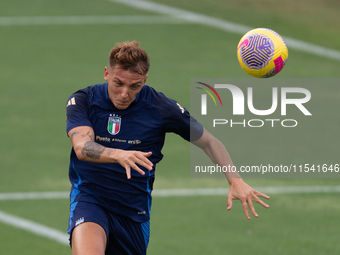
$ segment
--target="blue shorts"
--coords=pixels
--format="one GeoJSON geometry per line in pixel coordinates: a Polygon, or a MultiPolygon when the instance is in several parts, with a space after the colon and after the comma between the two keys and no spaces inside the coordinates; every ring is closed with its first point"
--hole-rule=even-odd
{"type": "Polygon", "coordinates": [[[107,238],[107,245],[105,254],[108,255],[126,255],[145,255],[149,241],[150,229],[150,221],[142,223],[136,222],[126,217],[120,216],[109,212],[99,205],[94,203],[84,202],[80,202],[71,203],[71,208],[68,232],[70,235],[70,246],[71,244],[71,237],[73,229],[80,224],[84,222],[93,222],[98,224],[105,230],[107,238]]]}

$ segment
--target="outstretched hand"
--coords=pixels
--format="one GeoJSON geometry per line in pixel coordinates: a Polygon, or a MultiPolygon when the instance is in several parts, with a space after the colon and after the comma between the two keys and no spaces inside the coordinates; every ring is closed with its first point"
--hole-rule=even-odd
{"type": "Polygon", "coordinates": [[[252,188],[241,179],[243,178],[232,178],[234,179],[230,179],[230,187],[227,198],[228,199],[227,206],[227,210],[231,209],[233,204],[233,200],[240,200],[245,214],[247,219],[248,219],[249,221],[250,217],[248,210],[248,205],[250,210],[255,217],[258,217],[258,214],[256,212],[253,204],[252,201],[254,201],[260,204],[265,208],[269,208],[269,205],[268,205],[262,201],[259,197],[262,197],[266,199],[269,199],[270,197],[260,192],[259,192],[252,188]]]}
{"type": "Polygon", "coordinates": [[[147,158],[152,155],[152,152],[129,151],[128,151],[124,150],[123,150],[119,152],[119,157],[117,161],[126,169],[127,178],[131,180],[131,167],[142,175],[146,174],[145,173],[145,172],[137,166],[139,165],[149,170],[153,170],[153,163],[147,158]]]}

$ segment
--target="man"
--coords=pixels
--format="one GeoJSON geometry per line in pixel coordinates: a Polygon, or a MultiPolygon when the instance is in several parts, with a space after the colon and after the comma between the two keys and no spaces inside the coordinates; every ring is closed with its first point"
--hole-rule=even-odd
{"type": "MultiPolygon", "coordinates": [[[[69,176],[72,184],[69,229],[72,254],[134,254],[146,254],[150,229],[149,224],[151,201],[151,193],[153,185],[155,166],[162,158],[161,150],[167,132],[174,132],[203,149],[213,162],[220,165],[233,165],[229,155],[222,143],[205,130],[202,125],[189,115],[188,111],[173,100],[166,97],[145,84],[148,76],[149,64],[149,57],[136,41],[118,44],[111,50],[109,57],[109,66],[104,68],[104,79],[107,83],[94,85],[78,91],[69,97],[67,104],[67,133],[73,145],[70,161],[69,176]]],[[[238,176],[227,173],[230,190],[228,194],[227,210],[231,210],[233,198],[241,200],[245,215],[249,220],[248,205],[254,217],[258,217],[251,200],[268,207],[258,196],[269,199],[269,197],[251,188],[238,176]]]]}

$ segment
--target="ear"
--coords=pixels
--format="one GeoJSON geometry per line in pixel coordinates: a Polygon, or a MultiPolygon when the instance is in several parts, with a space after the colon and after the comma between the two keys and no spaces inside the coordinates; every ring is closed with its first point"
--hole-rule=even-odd
{"type": "Polygon", "coordinates": [[[147,73],[144,80],[144,84],[143,84],[144,86],[148,77],[148,75],[147,73]]]}
{"type": "Polygon", "coordinates": [[[104,80],[107,81],[108,81],[109,70],[105,65],[104,72],[104,80]]]}

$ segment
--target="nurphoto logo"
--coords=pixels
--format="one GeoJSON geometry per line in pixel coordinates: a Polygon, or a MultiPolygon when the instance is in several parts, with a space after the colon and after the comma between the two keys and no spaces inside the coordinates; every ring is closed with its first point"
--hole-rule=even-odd
{"type": "MultiPolygon", "coordinates": [[[[213,94],[210,92],[213,92],[220,102],[220,106],[223,106],[221,97],[217,90],[220,91],[226,90],[232,95],[232,116],[240,116],[245,115],[245,107],[252,114],[258,116],[269,116],[279,111],[281,116],[287,116],[287,106],[291,105],[297,108],[303,115],[308,116],[312,115],[305,105],[305,104],[311,100],[311,93],[308,89],[300,87],[269,87],[265,90],[271,90],[271,107],[264,109],[257,109],[254,105],[256,101],[253,91],[256,91],[257,87],[247,87],[245,94],[240,87],[230,84],[215,84],[212,86],[202,82],[196,82],[204,86],[207,88],[196,87],[206,93],[201,93],[201,115],[208,115],[208,104],[207,95],[211,97],[216,107],[217,104],[213,94]]],[[[228,124],[232,127],[237,125],[253,127],[262,127],[267,123],[273,127],[279,121],[282,127],[296,127],[298,123],[297,119],[286,119],[268,118],[264,119],[250,119],[248,120],[244,119],[240,122],[232,119],[218,118],[213,118],[213,128],[217,125],[224,125],[228,124]]]]}

